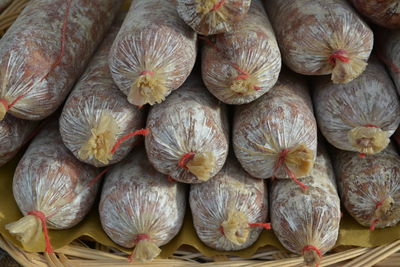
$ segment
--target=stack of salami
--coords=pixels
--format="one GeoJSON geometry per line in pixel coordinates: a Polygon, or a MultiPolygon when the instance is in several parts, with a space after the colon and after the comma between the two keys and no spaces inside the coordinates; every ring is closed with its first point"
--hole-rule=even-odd
{"type": "Polygon", "coordinates": [[[235,251],[249,247],[257,240],[263,229],[272,230],[285,248],[304,257],[306,265],[317,266],[325,253],[332,249],[338,237],[341,214],[340,199],[349,214],[361,224],[372,229],[393,226],[400,220],[400,157],[391,137],[400,125],[400,5],[398,1],[292,0],[239,0],[134,0],[128,13],[120,11],[121,1],[32,0],[0,41],[0,165],[5,164],[30,142],[14,173],[13,194],[23,216],[19,221],[6,225],[7,230],[18,238],[26,250],[44,242],[47,254],[53,252],[48,231],[66,229],[77,225],[91,209],[100,190],[99,216],[104,230],[117,245],[133,249],[130,260],[147,261],[159,256],[161,245],[167,244],[180,231],[187,207],[192,210],[194,228],[198,236],[207,246],[222,251],[235,251]],[[376,29],[375,48],[372,28],[376,29]]]}

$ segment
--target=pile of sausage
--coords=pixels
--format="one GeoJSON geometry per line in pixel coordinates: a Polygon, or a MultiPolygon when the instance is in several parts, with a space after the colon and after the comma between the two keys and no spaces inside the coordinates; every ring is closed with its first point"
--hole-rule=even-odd
{"type": "Polygon", "coordinates": [[[0,166],[8,162],[29,143],[14,173],[13,193],[23,218],[7,225],[7,230],[18,238],[26,250],[40,247],[47,253],[53,253],[49,231],[71,228],[79,223],[91,209],[99,191],[101,195],[98,211],[103,229],[116,244],[133,250],[128,260],[148,261],[158,256],[162,246],[176,236],[181,229],[187,208],[192,211],[194,228],[199,238],[209,247],[222,251],[235,251],[249,247],[257,240],[262,230],[272,230],[285,248],[304,257],[306,265],[317,266],[325,253],[332,249],[338,237],[341,216],[340,199],[348,213],[362,225],[372,229],[392,226],[400,222],[400,157],[391,135],[400,143],[400,102],[400,3],[396,1],[295,0],[291,1],[231,0],[134,0],[128,12],[120,10],[122,0],[75,1],[71,0],[32,0],[0,41],[0,166]]]}

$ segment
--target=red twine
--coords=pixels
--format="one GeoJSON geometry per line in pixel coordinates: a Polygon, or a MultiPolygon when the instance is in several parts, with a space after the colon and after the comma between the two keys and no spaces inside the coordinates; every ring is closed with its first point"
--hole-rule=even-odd
{"type": "Polygon", "coordinates": [[[46,245],[45,251],[48,253],[54,253],[54,251],[52,247],[50,242],[49,237],[46,221],[46,217],[44,213],[40,211],[35,210],[33,211],[28,212],[28,215],[32,215],[36,217],[40,220],[42,224],[42,228],[45,240],[45,247],[46,245]]]}
{"type": "Polygon", "coordinates": [[[144,70],[138,75],[142,76],[148,74],[152,76],[154,75],[154,72],[149,70],[144,70]]]}
{"type": "Polygon", "coordinates": [[[178,164],[178,166],[185,169],[188,169],[186,165],[190,161],[194,158],[195,154],[194,152],[190,152],[185,154],[179,159],[178,164]]]}
{"type": "MultiPolygon", "coordinates": [[[[146,240],[150,240],[150,236],[147,234],[137,234],[136,237],[135,241],[134,239],[135,244],[137,244],[141,241],[146,240]]],[[[133,251],[132,254],[128,256],[128,261],[131,262],[133,261],[134,253],[133,251]]]]}
{"type": "Polygon", "coordinates": [[[328,60],[332,65],[336,65],[336,60],[339,60],[345,63],[349,62],[349,58],[343,55],[348,53],[346,52],[348,51],[340,49],[342,50],[338,50],[331,54],[328,60]]]}
{"type": "MultiPolygon", "coordinates": [[[[305,246],[302,250],[303,255],[305,251],[309,251],[312,250],[316,252],[318,256],[322,259],[322,254],[319,249],[314,246],[310,245],[306,245],[308,246],[305,246]]],[[[318,267],[319,264],[316,264],[316,267],[318,267]]]]}
{"type": "Polygon", "coordinates": [[[13,107],[18,101],[24,97],[24,95],[21,95],[16,98],[15,98],[13,102],[12,101],[9,105],[7,100],[2,98],[1,100],[0,98],[0,103],[5,107],[6,111],[7,111],[13,107]]]}
{"type": "Polygon", "coordinates": [[[167,180],[172,183],[176,182],[176,180],[170,176],[169,177],[168,175],[167,180]]]}
{"type": "Polygon", "coordinates": [[[211,10],[212,11],[216,11],[222,7],[224,5],[225,1],[226,0],[220,0],[219,2],[215,4],[211,10]]]}
{"type": "Polygon", "coordinates": [[[112,154],[114,154],[116,150],[120,147],[123,142],[133,137],[138,135],[142,135],[145,136],[149,134],[149,129],[141,129],[128,134],[124,136],[117,141],[113,147],[111,151],[112,154]]]}
{"type": "MultiPolygon", "coordinates": [[[[286,173],[288,174],[290,178],[296,182],[303,190],[303,191],[307,190],[308,186],[305,185],[299,181],[296,177],[296,176],[285,164],[285,161],[286,157],[290,151],[289,149],[283,149],[280,153],[277,161],[274,166],[274,172],[275,172],[283,165],[285,165],[285,168],[286,173]]],[[[276,178],[276,176],[273,176],[273,178],[276,178]]]]}
{"type": "Polygon", "coordinates": [[[370,226],[370,230],[375,230],[375,228],[377,224],[379,221],[379,219],[376,219],[372,221],[370,226]]]}

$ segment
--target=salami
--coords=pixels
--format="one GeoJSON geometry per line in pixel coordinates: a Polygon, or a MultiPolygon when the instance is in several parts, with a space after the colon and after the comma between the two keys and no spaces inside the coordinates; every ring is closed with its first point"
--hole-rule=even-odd
{"type": "Polygon", "coordinates": [[[270,90],[277,81],[281,67],[281,58],[278,45],[276,41],[274,33],[260,0],[253,0],[248,16],[240,23],[234,26],[232,32],[217,36],[215,45],[204,45],[202,55],[202,74],[203,80],[206,86],[211,93],[220,100],[228,104],[242,104],[251,102],[270,90]]]}
{"type": "Polygon", "coordinates": [[[291,178],[301,185],[297,178],[305,177],[309,175],[312,169],[317,149],[317,128],[312,108],[311,100],[304,80],[296,75],[287,71],[282,73],[277,83],[271,92],[248,104],[237,107],[234,117],[233,126],[233,146],[236,156],[243,167],[250,175],[259,178],[267,178],[271,177],[282,178],[291,178]]]}
{"type": "Polygon", "coordinates": [[[0,166],[1,166],[8,162],[12,158],[13,158],[20,149],[28,140],[30,136],[34,131],[38,123],[34,121],[27,121],[16,118],[10,115],[6,115],[4,119],[0,123],[0,166]]]}
{"type": "Polygon", "coordinates": [[[351,216],[356,219],[358,223],[371,229],[388,227],[396,225],[400,220],[400,158],[393,144],[389,144],[387,148],[377,155],[371,155],[370,157],[360,158],[356,153],[343,151],[337,151],[335,161],[335,170],[337,175],[342,201],[346,209],[351,216]]]}
{"type": "Polygon", "coordinates": [[[307,75],[320,75],[331,74],[331,78],[334,83],[347,83],[360,75],[364,70],[373,45],[373,33],[355,12],[345,0],[298,0],[294,1],[268,0],[266,6],[269,16],[276,33],[285,64],[296,72],[307,75]]]}
{"type": "Polygon", "coordinates": [[[162,102],[171,92],[181,86],[189,75],[194,65],[196,57],[196,33],[179,18],[175,5],[175,0],[138,0],[132,2],[130,9],[110,52],[109,61],[110,67],[114,81],[127,97],[128,101],[132,104],[139,106],[147,104],[151,105],[162,102]]]}
{"type": "Polygon", "coordinates": [[[398,0],[351,0],[352,3],[359,12],[370,20],[374,23],[382,26],[387,28],[391,28],[400,29],[400,1],[398,0]]]}
{"type": "Polygon", "coordinates": [[[268,198],[266,185],[264,180],[253,178],[242,169],[234,157],[230,156],[224,167],[215,177],[204,183],[191,185],[190,196],[190,206],[192,211],[194,227],[200,239],[208,246],[218,250],[227,251],[231,251],[243,249],[248,247],[256,241],[260,234],[263,226],[269,228],[269,224],[264,223],[267,217],[268,205],[267,200],[268,198]]]}
{"type": "Polygon", "coordinates": [[[181,18],[198,33],[204,35],[209,35],[222,33],[231,31],[234,26],[244,22],[240,21],[245,18],[251,4],[251,0],[177,0],[177,10],[181,18]]]}
{"type": "Polygon", "coordinates": [[[49,0],[32,0],[0,41],[0,119],[3,119],[7,112],[19,118],[29,120],[39,120],[48,116],[58,108],[67,96],[75,81],[82,72],[92,53],[110,25],[122,1],[104,0],[95,1],[49,0]]]}
{"type": "Polygon", "coordinates": [[[68,229],[79,223],[89,211],[95,200],[100,181],[96,168],[84,164],[77,160],[64,146],[58,131],[58,123],[52,123],[39,133],[30,145],[16,168],[13,181],[13,193],[19,208],[24,216],[16,222],[6,225],[7,230],[18,238],[25,249],[30,250],[37,249],[38,242],[43,241],[43,234],[47,253],[53,252],[48,235],[47,229],[68,229]]]}
{"type": "Polygon", "coordinates": [[[131,150],[137,138],[131,138],[123,143],[114,153],[113,149],[120,139],[141,128],[145,122],[144,114],[145,110],[133,106],[127,101],[125,96],[118,88],[113,81],[108,66],[108,54],[112,44],[119,30],[120,26],[118,21],[111,29],[107,37],[91,61],[90,64],[70,95],[65,105],[60,118],[60,132],[65,145],[78,159],[87,163],[98,167],[113,164],[122,160],[131,150]]]}
{"type": "Polygon", "coordinates": [[[379,30],[381,34],[379,34],[380,47],[378,47],[378,51],[382,61],[387,65],[390,74],[397,87],[397,91],[400,95],[400,30],[389,30],[383,31],[379,30]]]}
{"type": "Polygon", "coordinates": [[[218,173],[224,165],[228,152],[229,137],[226,112],[225,106],[210,95],[207,91],[199,78],[194,73],[180,89],[172,93],[170,97],[162,103],[151,108],[147,121],[147,128],[150,132],[145,139],[146,150],[150,161],[156,169],[160,172],[170,176],[175,180],[186,183],[200,183],[206,181],[218,173]]]}
{"type": "Polygon", "coordinates": [[[314,166],[310,176],[303,179],[301,181],[309,187],[308,192],[304,193],[299,188],[289,181],[283,180],[276,180],[272,183],[271,192],[271,212],[272,226],[275,233],[282,245],[291,252],[301,255],[303,255],[305,263],[310,266],[318,266],[324,254],[333,248],[338,237],[341,216],[340,207],[340,201],[336,187],[335,179],[330,159],[322,145],[319,145],[318,152],[314,166]]]}
{"type": "Polygon", "coordinates": [[[130,258],[136,260],[143,261],[150,260],[156,257],[160,252],[159,246],[166,244],[178,233],[182,225],[186,207],[186,187],[182,184],[169,182],[164,175],[156,171],[150,164],[146,157],[144,148],[135,148],[133,152],[123,161],[119,163],[108,172],[103,189],[99,206],[100,218],[104,230],[111,239],[118,244],[124,247],[129,248],[135,247],[130,258]]]}
{"type": "Polygon", "coordinates": [[[374,154],[380,152],[387,146],[390,141],[389,137],[393,134],[400,124],[400,105],[394,84],[385,69],[375,58],[371,58],[364,73],[349,83],[340,85],[331,83],[329,79],[325,77],[315,77],[313,95],[317,118],[320,130],[327,140],[336,147],[343,150],[358,152],[362,154],[374,154]]]}

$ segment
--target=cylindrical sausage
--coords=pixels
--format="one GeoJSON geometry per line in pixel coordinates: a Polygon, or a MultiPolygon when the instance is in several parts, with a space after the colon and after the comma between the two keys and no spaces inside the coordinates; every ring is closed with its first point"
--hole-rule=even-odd
{"type": "Polygon", "coordinates": [[[281,58],[278,45],[276,41],[274,33],[260,0],[253,0],[248,16],[240,23],[234,26],[232,32],[217,36],[215,45],[204,45],[202,55],[202,77],[206,86],[211,93],[220,100],[228,104],[243,104],[251,102],[270,90],[277,81],[281,67],[281,58]]]}
{"type": "Polygon", "coordinates": [[[175,0],[134,0],[110,52],[109,63],[113,78],[120,89],[127,96],[130,103],[139,106],[150,104],[160,103],[174,90],[181,86],[189,75],[194,65],[196,56],[196,33],[180,19],[175,7],[175,0]]]}

